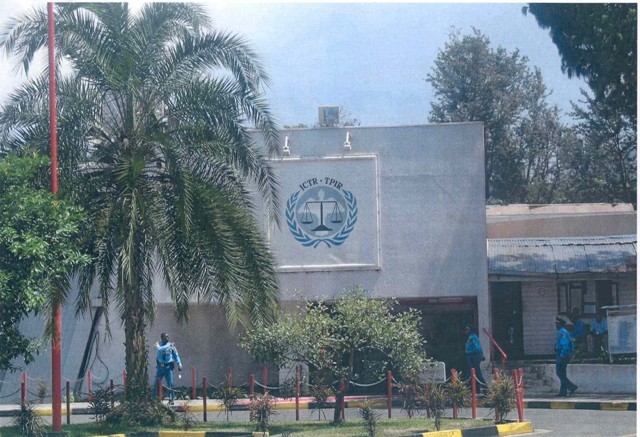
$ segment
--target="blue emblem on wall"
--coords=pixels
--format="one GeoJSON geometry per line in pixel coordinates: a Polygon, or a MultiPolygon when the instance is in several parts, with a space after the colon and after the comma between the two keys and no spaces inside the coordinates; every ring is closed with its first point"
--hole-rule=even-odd
{"type": "Polygon", "coordinates": [[[342,183],[332,178],[313,178],[300,185],[300,190],[292,194],[288,200],[285,214],[288,227],[294,238],[304,246],[317,248],[322,242],[328,247],[342,245],[347,239],[354,228],[357,221],[358,213],[356,197],[349,191],[342,189],[342,183]]]}

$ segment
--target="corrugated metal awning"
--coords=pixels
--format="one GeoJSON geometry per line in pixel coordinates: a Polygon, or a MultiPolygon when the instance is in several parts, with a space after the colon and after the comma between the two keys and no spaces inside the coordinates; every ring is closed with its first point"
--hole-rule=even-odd
{"type": "Polygon", "coordinates": [[[634,272],[637,268],[637,235],[623,235],[621,236],[565,238],[533,238],[491,239],[487,240],[488,260],[488,274],[499,275],[562,274],[583,273],[634,272]]]}

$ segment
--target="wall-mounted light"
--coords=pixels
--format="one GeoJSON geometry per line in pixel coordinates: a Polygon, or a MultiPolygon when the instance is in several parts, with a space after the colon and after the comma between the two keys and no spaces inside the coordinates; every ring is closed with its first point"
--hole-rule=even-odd
{"type": "Polygon", "coordinates": [[[290,153],[289,138],[288,136],[285,136],[285,142],[282,151],[284,156],[290,156],[291,152],[290,153]]]}
{"type": "Polygon", "coordinates": [[[344,146],[344,150],[346,151],[350,151],[352,148],[351,143],[351,139],[350,132],[347,131],[344,146]]]}

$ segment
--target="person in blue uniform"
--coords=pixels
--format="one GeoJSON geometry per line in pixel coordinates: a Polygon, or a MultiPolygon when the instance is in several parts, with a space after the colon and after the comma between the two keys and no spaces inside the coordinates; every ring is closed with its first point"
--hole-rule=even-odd
{"type": "Polygon", "coordinates": [[[607,336],[608,332],[607,319],[603,317],[603,311],[601,310],[597,312],[596,318],[590,321],[590,333],[587,337],[587,342],[589,351],[592,356],[598,357],[602,349],[606,349],[607,343],[607,336]]]}
{"type": "Polygon", "coordinates": [[[556,373],[560,381],[560,390],[557,396],[564,397],[571,395],[576,392],[579,387],[568,379],[567,374],[567,366],[571,360],[574,352],[574,348],[573,339],[566,327],[571,323],[567,317],[563,316],[557,316],[555,323],[557,331],[557,339],[555,347],[556,357],[556,373]]]}
{"type": "Polygon", "coordinates": [[[465,328],[466,335],[468,336],[465,346],[465,352],[469,373],[471,373],[471,369],[475,369],[478,382],[480,383],[479,388],[480,392],[483,393],[487,391],[487,385],[482,372],[480,365],[485,359],[481,345],[478,337],[473,326],[471,325],[466,325],[465,328]]]}
{"type": "MultiPolygon", "coordinates": [[[[182,371],[182,363],[175,345],[169,341],[169,337],[167,333],[161,333],[161,342],[156,342],[155,344],[157,352],[156,355],[156,384],[161,384],[163,379],[164,379],[168,388],[169,404],[174,405],[174,367],[177,365],[179,371],[182,371]]],[[[157,385],[156,387],[156,394],[157,392],[157,385]]]]}

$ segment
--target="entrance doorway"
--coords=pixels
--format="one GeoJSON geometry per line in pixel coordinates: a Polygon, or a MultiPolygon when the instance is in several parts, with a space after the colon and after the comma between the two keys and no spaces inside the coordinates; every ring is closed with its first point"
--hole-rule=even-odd
{"type": "Polygon", "coordinates": [[[523,341],[522,310],[522,291],[521,282],[492,282],[491,287],[492,329],[492,335],[494,338],[510,359],[522,359],[524,354],[523,341]]]}

